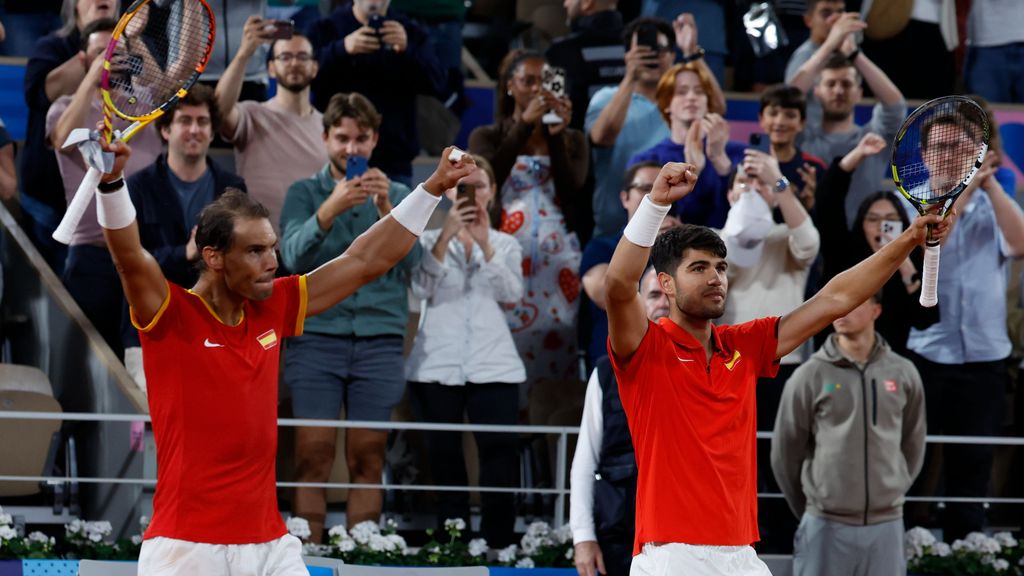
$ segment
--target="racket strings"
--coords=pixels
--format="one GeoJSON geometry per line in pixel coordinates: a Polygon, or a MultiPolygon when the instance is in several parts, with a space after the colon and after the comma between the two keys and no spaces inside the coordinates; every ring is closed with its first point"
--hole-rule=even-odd
{"type": "Polygon", "coordinates": [[[897,144],[894,154],[894,163],[897,167],[897,173],[905,190],[914,198],[921,202],[932,203],[956,191],[975,165],[987,139],[987,120],[974,110],[978,107],[955,101],[948,101],[931,108],[914,120],[897,144]]]}
{"type": "Polygon", "coordinates": [[[112,104],[124,117],[137,118],[150,114],[174,96],[191,78],[205,58],[211,33],[211,23],[207,12],[200,2],[155,0],[144,5],[135,12],[127,23],[110,59],[110,67],[107,83],[112,104]]]}

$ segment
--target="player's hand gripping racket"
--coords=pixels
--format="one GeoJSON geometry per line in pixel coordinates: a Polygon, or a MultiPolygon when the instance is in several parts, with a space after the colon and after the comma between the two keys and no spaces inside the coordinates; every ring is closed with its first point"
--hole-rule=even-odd
{"type": "MultiPolygon", "coordinates": [[[[898,190],[916,207],[920,214],[933,213],[945,217],[958,197],[971,183],[981,166],[988,148],[990,128],[986,113],[976,102],[964,96],[947,96],[926,102],[916,109],[904,122],[894,139],[891,161],[892,174],[898,190]]],[[[937,284],[940,255],[939,242],[932,237],[932,228],[930,225],[926,243],[920,303],[928,308],[937,304],[937,284]]]]}
{"type": "MultiPolygon", "coordinates": [[[[136,0],[117,23],[104,57],[100,88],[104,106],[103,128],[99,136],[109,142],[115,138],[125,141],[130,140],[138,131],[163,114],[185,95],[204,70],[214,43],[215,23],[213,12],[204,0],[136,0]],[[115,131],[115,121],[128,126],[115,131]]],[[[84,154],[94,159],[53,236],[58,241],[67,244],[92,199],[103,172],[97,168],[96,154],[84,154]]]]}

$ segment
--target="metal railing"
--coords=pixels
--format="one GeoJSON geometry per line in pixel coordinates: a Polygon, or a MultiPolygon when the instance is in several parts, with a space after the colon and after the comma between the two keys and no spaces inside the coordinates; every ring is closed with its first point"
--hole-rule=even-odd
{"type": "MultiPolygon", "coordinates": [[[[278,426],[293,427],[359,428],[365,429],[509,433],[522,434],[557,434],[556,463],[553,488],[431,485],[413,484],[314,482],[277,481],[278,488],[310,487],[336,489],[355,489],[378,488],[383,490],[536,494],[555,496],[554,524],[557,529],[565,523],[565,500],[570,491],[567,485],[568,461],[568,436],[579,434],[579,427],[559,426],[454,424],[391,421],[381,422],[279,418],[278,426]]],[[[88,422],[150,422],[149,415],[137,414],[55,413],[51,412],[9,411],[0,410],[0,419],[21,420],[54,420],[88,422]]],[[[1024,437],[961,436],[928,435],[925,440],[929,444],[1024,446],[1024,437]]],[[[905,498],[910,502],[972,503],[992,504],[1024,504],[1024,498],[987,497],[917,496],[905,498]]],[[[121,484],[155,486],[156,478],[94,477],[76,477],[73,481],[88,484],[121,484]]],[[[47,482],[65,482],[72,479],[61,477],[0,475],[0,481],[47,482]]],[[[782,493],[758,493],[758,498],[783,498],[782,493]]],[[[772,432],[757,432],[758,440],[771,439],[772,432]]]]}

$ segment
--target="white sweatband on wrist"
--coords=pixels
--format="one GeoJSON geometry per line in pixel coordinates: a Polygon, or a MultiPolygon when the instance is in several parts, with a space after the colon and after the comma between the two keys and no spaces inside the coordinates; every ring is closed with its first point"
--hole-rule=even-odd
{"type": "Polygon", "coordinates": [[[649,196],[645,195],[635,213],[626,226],[623,233],[624,237],[631,242],[641,247],[648,248],[654,244],[663,221],[672,205],[659,205],[650,200],[649,196]]]}
{"type": "Polygon", "coordinates": [[[424,189],[421,183],[390,212],[391,217],[416,236],[421,236],[434,210],[440,201],[440,197],[432,195],[424,189]]]}
{"type": "Polygon", "coordinates": [[[97,219],[102,228],[113,230],[121,229],[129,226],[136,219],[136,211],[132,202],[126,185],[122,185],[118,190],[109,193],[97,191],[96,196],[97,219]]]}

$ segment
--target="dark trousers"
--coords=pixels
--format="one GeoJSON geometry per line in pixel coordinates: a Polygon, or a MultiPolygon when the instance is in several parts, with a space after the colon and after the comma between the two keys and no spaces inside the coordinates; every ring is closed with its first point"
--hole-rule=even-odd
{"type": "MultiPolygon", "coordinates": [[[[1004,404],[1008,373],[1005,360],[954,365],[934,363],[916,354],[908,353],[920,372],[924,385],[928,431],[929,435],[993,436],[998,434],[1004,413],[1004,404]]],[[[952,497],[983,497],[988,494],[993,456],[992,446],[945,444],[942,449],[943,494],[952,497]]],[[[943,539],[948,542],[964,538],[969,532],[982,530],[985,525],[985,513],[982,504],[965,504],[947,503],[942,523],[943,539]]],[[[930,448],[926,455],[925,470],[934,451],[930,448]]],[[[918,492],[920,487],[916,486],[912,493],[918,492]]]]}
{"type": "MultiPolygon", "coordinates": [[[[784,498],[763,498],[758,501],[758,521],[761,540],[757,546],[758,553],[792,553],[793,537],[800,520],[794,517],[784,498]]],[[[784,386],[786,382],[798,366],[797,364],[781,365],[775,378],[758,378],[756,393],[757,419],[757,431],[762,432],[773,432],[774,425],[784,386]]],[[[759,492],[779,493],[781,490],[775,479],[770,460],[770,440],[758,441],[757,449],[758,471],[757,485],[759,492]]]]}
{"type": "Polygon", "coordinates": [[[604,537],[598,533],[598,543],[600,547],[606,570],[606,576],[628,576],[633,555],[633,539],[629,537],[618,536],[614,537],[604,537]]]}
{"type": "MultiPolygon", "coordinates": [[[[517,423],[518,401],[518,385],[503,383],[481,384],[471,383],[461,386],[449,386],[433,383],[409,382],[409,388],[418,420],[426,422],[463,423],[465,414],[471,423],[513,425],[517,423]]],[[[478,450],[480,485],[486,487],[517,487],[519,479],[518,435],[514,433],[492,433],[474,432],[478,450]]],[[[462,432],[430,432],[426,433],[430,465],[434,483],[440,485],[467,485],[468,481],[462,445],[462,432]]],[[[515,505],[515,494],[483,492],[481,496],[482,512],[481,535],[493,549],[514,543],[515,505]]],[[[468,492],[442,492],[438,493],[438,523],[440,529],[445,519],[456,518],[470,519],[468,492]]]]}
{"type": "Polygon", "coordinates": [[[907,98],[929,99],[953,93],[956,73],[954,54],[947,50],[938,25],[911,20],[901,32],[892,38],[885,40],[877,41],[866,39],[863,44],[863,52],[882,69],[907,98]],[[920,64],[927,61],[927,65],[920,64]]]}
{"type": "Polygon", "coordinates": [[[124,356],[121,334],[123,303],[124,299],[121,282],[109,252],[106,247],[87,245],[77,245],[69,247],[62,280],[66,288],[87,317],[118,357],[124,356]]]}

